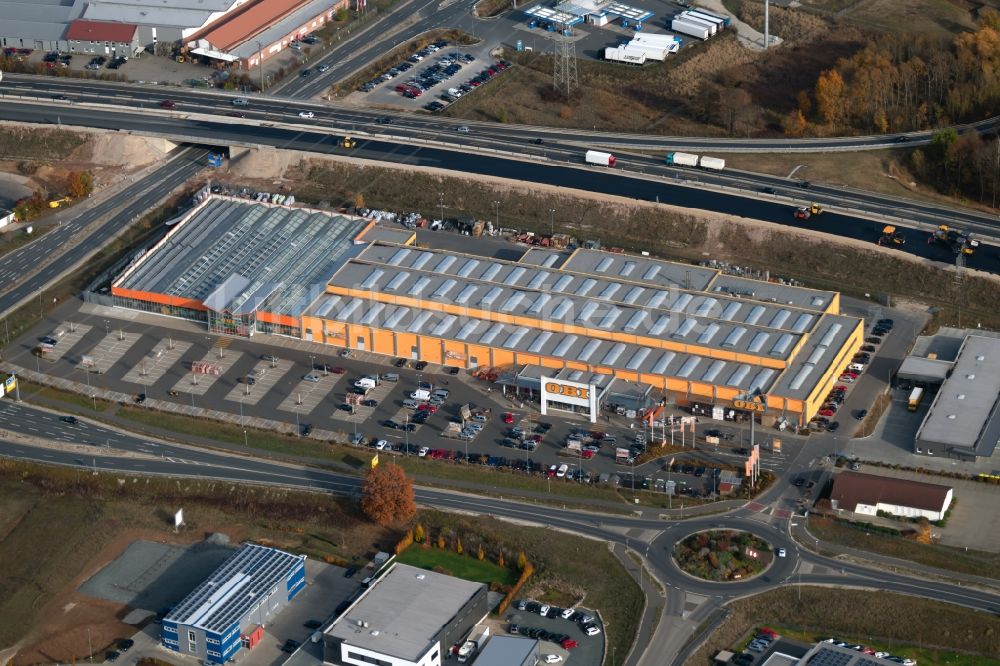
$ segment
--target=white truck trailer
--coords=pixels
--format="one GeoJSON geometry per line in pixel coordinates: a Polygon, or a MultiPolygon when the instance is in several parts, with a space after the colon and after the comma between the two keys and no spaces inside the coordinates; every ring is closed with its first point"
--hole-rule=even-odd
{"type": "Polygon", "coordinates": [[[699,155],[680,152],[672,152],[667,154],[666,159],[666,164],[672,166],[689,166],[694,167],[698,166],[699,155]]]}
{"type": "Polygon", "coordinates": [[[680,16],[681,19],[690,23],[703,25],[708,28],[710,36],[716,34],[719,29],[719,25],[716,23],[707,19],[698,17],[689,12],[683,12],[680,16]]]}
{"type": "Polygon", "coordinates": [[[722,18],[699,10],[690,10],[684,13],[689,17],[715,24],[718,31],[724,30],[727,24],[722,18]]]}
{"type": "Polygon", "coordinates": [[[640,65],[645,64],[647,57],[646,51],[641,48],[636,49],[629,45],[620,45],[616,47],[606,47],[604,55],[605,59],[609,61],[640,65]]]}
{"type": "Polygon", "coordinates": [[[687,21],[679,17],[671,20],[671,31],[697,38],[703,40],[707,40],[711,34],[708,27],[704,24],[687,21]]]}
{"type": "Polygon", "coordinates": [[[610,167],[615,167],[616,159],[612,154],[593,150],[587,150],[585,156],[585,163],[610,167]]]}
{"type": "Polygon", "coordinates": [[[704,156],[699,158],[699,166],[702,168],[717,171],[722,171],[725,167],[725,160],[719,158],[704,156]]]}
{"type": "Polygon", "coordinates": [[[630,45],[640,45],[644,47],[653,47],[662,49],[669,53],[675,53],[679,50],[680,42],[676,36],[645,33],[637,33],[631,40],[630,45]]]}

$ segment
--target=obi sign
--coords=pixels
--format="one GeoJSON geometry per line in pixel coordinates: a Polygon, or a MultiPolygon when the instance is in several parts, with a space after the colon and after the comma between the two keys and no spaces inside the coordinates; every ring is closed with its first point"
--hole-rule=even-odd
{"type": "Polygon", "coordinates": [[[766,396],[758,394],[753,396],[737,398],[732,402],[734,408],[759,413],[764,413],[766,408],[766,396]]]}
{"type": "Polygon", "coordinates": [[[584,407],[588,410],[591,423],[596,422],[598,414],[597,401],[597,393],[595,385],[543,377],[541,381],[541,414],[547,415],[550,403],[557,405],[568,405],[576,407],[584,407]]]}

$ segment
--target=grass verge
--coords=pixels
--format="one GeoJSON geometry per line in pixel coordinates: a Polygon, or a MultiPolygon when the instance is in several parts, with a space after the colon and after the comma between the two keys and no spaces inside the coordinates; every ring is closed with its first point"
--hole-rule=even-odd
{"type": "Polygon", "coordinates": [[[435,548],[426,547],[416,544],[411,546],[398,556],[398,561],[420,568],[437,571],[461,578],[489,584],[512,585],[516,582],[517,576],[513,571],[505,567],[501,567],[485,559],[481,561],[474,557],[435,548]]]}
{"type": "Polygon", "coordinates": [[[502,14],[506,11],[511,8],[511,0],[481,0],[474,5],[474,12],[477,17],[482,18],[490,18],[498,16],[502,14]]]}
{"type": "Polygon", "coordinates": [[[558,591],[559,598],[577,600],[583,607],[600,611],[604,624],[609,653],[613,650],[619,654],[626,655],[637,631],[644,603],[642,592],[631,576],[612,553],[601,543],[548,529],[515,525],[489,517],[472,517],[425,510],[420,518],[429,535],[441,532],[451,537],[460,537],[466,549],[472,551],[480,541],[492,544],[502,544],[505,549],[512,552],[523,551],[536,568],[536,572],[521,596],[528,598],[553,598],[558,591]]]}
{"type": "Polygon", "coordinates": [[[817,516],[809,516],[808,529],[813,535],[821,540],[946,570],[1000,580],[1000,553],[962,549],[936,544],[922,544],[913,540],[871,532],[817,516]]]}
{"type": "Polygon", "coordinates": [[[1000,664],[994,656],[1000,654],[1000,616],[940,602],[888,592],[805,586],[783,588],[736,600],[727,605],[730,614],[686,663],[699,665],[712,663],[712,658],[719,650],[731,648],[745,642],[751,631],[762,626],[780,627],[812,642],[833,636],[867,645],[880,646],[898,656],[917,658],[920,664],[965,664],[969,666],[983,666],[1000,664]],[[949,656],[964,659],[960,662],[950,660],[949,656]]]}
{"type": "Polygon", "coordinates": [[[892,403],[891,395],[887,393],[882,393],[877,395],[875,400],[864,419],[853,435],[856,439],[866,437],[871,434],[882,416],[892,403]]]}
{"type": "Polygon", "coordinates": [[[0,155],[9,160],[23,159],[45,161],[58,161],[66,158],[77,148],[89,139],[89,135],[81,132],[59,129],[41,129],[34,127],[7,126],[0,128],[0,155]]]}

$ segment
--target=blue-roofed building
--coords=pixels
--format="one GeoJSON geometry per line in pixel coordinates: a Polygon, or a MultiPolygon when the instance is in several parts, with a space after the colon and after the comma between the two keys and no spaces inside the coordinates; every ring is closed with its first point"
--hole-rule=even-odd
{"type": "Polygon", "coordinates": [[[207,663],[226,663],[240,650],[244,633],[256,626],[263,626],[305,587],[305,557],[254,544],[245,544],[228,559],[205,581],[179,603],[164,619],[162,625],[162,646],[174,651],[194,656],[207,663]]]}

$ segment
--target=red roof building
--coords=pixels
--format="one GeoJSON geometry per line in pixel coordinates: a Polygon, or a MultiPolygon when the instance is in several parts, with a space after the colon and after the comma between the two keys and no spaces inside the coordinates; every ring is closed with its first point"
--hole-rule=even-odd
{"type": "Polygon", "coordinates": [[[138,29],[137,25],[112,22],[78,19],[71,22],[65,37],[70,41],[109,42],[128,44],[133,42],[136,38],[138,29]]]}
{"type": "Polygon", "coordinates": [[[953,499],[953,489],[946,486],[901,478],[880,476],[849,471],[843,471],[836,475],[830,498],[832,509],[873,517],[880,511],[903,517],[925,517],[931,520],[942,520],[953,499]]]}

